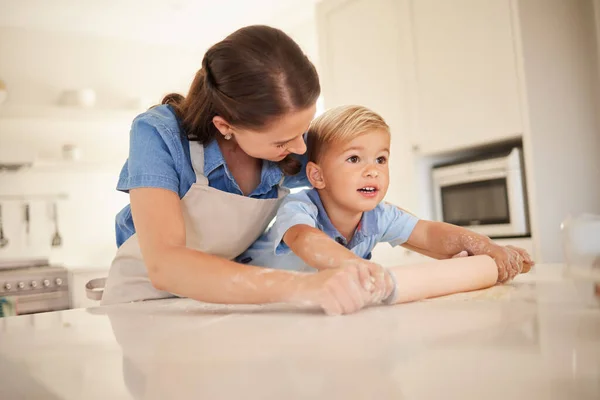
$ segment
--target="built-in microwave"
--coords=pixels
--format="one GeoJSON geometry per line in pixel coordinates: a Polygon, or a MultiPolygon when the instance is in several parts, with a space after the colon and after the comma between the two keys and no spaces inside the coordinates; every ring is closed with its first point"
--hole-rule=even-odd
{"type": "Polygon", "coordinates": [[[493,238],[530,236],[530,234],[522,148],[514,147],[507,152],[486,158],[433,167],[433,193],[437,219],[452,224],[462,226],[493,238]]]}

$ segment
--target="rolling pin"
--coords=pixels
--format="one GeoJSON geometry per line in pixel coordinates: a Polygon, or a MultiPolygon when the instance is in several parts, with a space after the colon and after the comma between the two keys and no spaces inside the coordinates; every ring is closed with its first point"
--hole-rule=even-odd
{"type": "Polygon", "coordinates": [[[496,284],[498,277],[498,272],[496,264],[492,258],[486,255],[439,260],[413,265],[393,267],[389,268],[396,281],[396,299],[393,304],[403,303],[452,294],[488,288],[496,284]]]}

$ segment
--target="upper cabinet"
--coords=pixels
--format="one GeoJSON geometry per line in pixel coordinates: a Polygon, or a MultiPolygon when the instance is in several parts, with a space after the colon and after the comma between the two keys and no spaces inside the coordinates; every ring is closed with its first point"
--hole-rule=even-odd
{"type": "Polygon", "coordinates": [[[523,130],[519,93],[516,52],[514,44],[513,25],[511,17],[510,0],[411,0],[412,36],[416,84],[417,120],[412,139],[422,153],[431,153],[478,145],[522,135],[523,130]]]}
{"type": "Polygon", "coordinates": [[[369,106],[380,112],[391,124],[396,137],[401,136],[410,141],[411,147],[423,154],[440,153],[520,136],[523,132],[516,57],[511,12],[511,0],[326,0],[319,3],[317,9],[322,84],[326,108],[339,104],[358,103],[369,106]]]}
{"type": "Polygon", "coordinates": [[[404,75],[408,66],[402,59],[403,45],[399,27],[403,25],[402,14],[397,0],[326,0],[317,4],[317,20],[319,47],[320,74],[323,91],[324,104],[327,109],[340,105],[357,104],[366,106],[381,114],[390,127],[392,134],[392,143],[390,163],[390,181],[393,182],[388,192],[387,200],[408,208],[414,207],[416,198],[413,188],[412,154],[409,130],[408,101],[405,89],[404,75]]]}
{"type": "Polygon", "coordinates": [[[402,79],[402,66],[399,59],[399,36],[397,32],[398,21],[396,0],[330,0],[317,3],[318,27],[320,59],[322,66],[320,73],[323,87],[324,100],[326,108],[346,104],[360,104],[373,108],[389,117],[398,111],[398,92],[402,79]]]}

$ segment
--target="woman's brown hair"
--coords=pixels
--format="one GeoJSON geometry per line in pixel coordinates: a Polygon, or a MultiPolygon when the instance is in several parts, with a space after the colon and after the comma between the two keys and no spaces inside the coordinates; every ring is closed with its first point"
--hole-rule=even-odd
{"type": "MultiPolygon", "coordinates": [[[[216,138],[217,130],[212,121],[214,116],[220,116],[232,125],[257,130],[263,128],[273,121],[289,112],[303,110],[315,103],[320,93],[320,86],[317,72],[314,66],[296,43],[282,31],[268,26],[257,25],[241,28],[213,46],[206,52],[202,61],[202,68],[198,71],[186,97],[176,94],[168,94],[161,103],[171,105],[178,116],[187,139],[205,144],[216,138]]],[[[289,156],[278,164],[286,175],[293,175],[299,172],[301,163],[289,156]]]]}

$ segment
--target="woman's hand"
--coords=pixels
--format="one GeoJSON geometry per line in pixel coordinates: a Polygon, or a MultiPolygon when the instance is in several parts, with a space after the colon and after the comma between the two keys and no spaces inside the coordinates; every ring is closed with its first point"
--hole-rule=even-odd
{"type": "Polygon", "coordinates": [[[357,257],[355,258],[346,260],[341,263],[341,267],[356,266],[361,272],[361,283],[363,288],[371,293],[371,296],[368,303],[371,304],[378,304],[389,297],[392,293],[395,287],[395,283],[390,276],[388,271],[380,265],[364,259],[357,257]]]}
{"type": "Polygon", "coordinates": [[[314,274],[303,274],[296,277],[296,286],[290,299],[292,303],[300,305],[316,305],[320,307],[329,315],[351,314],[370,304],[375,300],[380,302],[379,298],[385,295],[386,290],[380,287],[386,285],[385,273],[379,278],[379,269],[373,266],[378,264],[357,262],[347,264],[346,267],[326,269],[314,274]]]}

